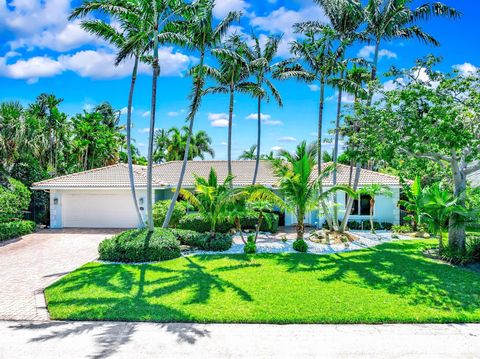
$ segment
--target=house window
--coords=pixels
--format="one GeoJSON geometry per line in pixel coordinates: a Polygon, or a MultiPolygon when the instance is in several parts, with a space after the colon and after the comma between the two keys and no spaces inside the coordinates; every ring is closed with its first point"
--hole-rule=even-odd
{"type": "MultiPolygon", "coordinates": [[[[360,199],[355,199],[352,206],[351,215],[355,215],[368,216],[370,213],[370,196],[366,195],[361,195],[360,199]]],[[[348,195],[346,195],[346,203],[348,199],[348,195]]]]}

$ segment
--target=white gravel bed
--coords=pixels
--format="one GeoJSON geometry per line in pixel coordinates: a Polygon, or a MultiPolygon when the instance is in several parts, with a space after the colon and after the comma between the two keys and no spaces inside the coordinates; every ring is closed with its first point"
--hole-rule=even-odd
{"type": "MultiPolygon", "coordinates": [[[[323,244],[312,242],[308,240],[308,235],[305,236],[308,247],[308,253],[321,255],[328,254],[352,251],[373,247],[383,243],[399,240],[412,239],[411,237],[399,235],[398,238],[392,238],[392,232],[380,231],[375,234],[365,231],[352,231],[359,239],[350,243],[348,247],[343,244],[323,244]]],[[[293,248],[293,244],[294,240],[288,240],[284,242],[277,238],[272,238],[268,236],[261,236],[257,242],[257,253],[298,253],[293,248]]],[[[222,252],[196,251],[189,252],[188,255],[203,255],[226,254],[244,254],[244,244],[235,242],[230,249],[222,252]]]]}

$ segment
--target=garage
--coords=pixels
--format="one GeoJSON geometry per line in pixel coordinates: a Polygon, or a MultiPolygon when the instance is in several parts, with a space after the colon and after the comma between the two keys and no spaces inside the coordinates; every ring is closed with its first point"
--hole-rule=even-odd
{"type": "Polygon", "coordinates": [[[137,226],[137,218],[135,209],[129,192],[122,192],[120,193],[63,193],[61,197],[61,206],[63,227],[70,228],[133,228],[137,226]]]}

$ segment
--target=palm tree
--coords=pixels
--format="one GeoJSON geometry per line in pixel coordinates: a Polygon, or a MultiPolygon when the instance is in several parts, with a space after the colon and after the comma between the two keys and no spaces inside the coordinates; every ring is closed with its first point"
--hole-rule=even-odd
{"type": "Polygon", "coordinates": [[[375,233],[374,222],[373,220],[374,214],[375,198],[378,196],[383,196],[392,197],[393,193],[390,187],[384,185],[376,184],[373,184],[363,187],[358,191],[359,195],[365,195],[370,197],[370,207],[369,211],[371,231],[373,233],[375,233]]]}
{"type": "Polygon", "coordinates": [[[260,160],[261,142],[261,124],[261,115],[262,99],[266,99],[269,100],[268,92],[270,92],[273,97],[279,106],[279,107],[283,107],[283,102],[280,93],[268,77],[271,74],[275,72],[276,65],[271,63],[277,55],[281,37],[277,36],[269,36],[262,51],[259,39],[256,34],[252,34],[252,38],[254,42],[254,46],[246,53],[250,62],[250,67],[252,72],[255,77],[258,92],[257,99],[257,127],[256,164],[252,184],[255,185],[258,174],[260,160]]]}
{"type": "Polygon", "coordinates": [[[404,219],[413,222],[413,228],[415,231],[423,229],[424,220],[426,216],[425,201],[424,199],[425,195],[426,189],[422,187],[420,176],[417,176],[411,185],[403,184],[403,193],[406,199],[399,201],[399,205],[405,208],[408,214],[409,215],[404,219]]]}
{"type": "MultiPolygon", "coordinates": [[[[323,120],[325,96],[325,88],[326,84],[331,83],[331,76],[336,72],[338,55],[333,49],[334,43],[338,37],[337,33],[331,26],[321,24],[317,22],[305,22],[303,23],[295,24],[295,31],[303,35],[305,39],[296,41],[291,44],[291,51],[297,58],[285,61],[278,67],[275,76],[281,79],[286,79],[293,78],[307,82],[311,82],[315,81],[319,83],[320,92],[318,116],[317,151],[316,149],[318,168],[317,173],[319,178],[322,171],[322,162],[323,120]]],[[[320,204],[330,229],[333,229],[334,224],[325,202],[321,199],[320,204]]],[[[320,197],[323,198],[322,194],[323,188],[321,179],[319,185],[320,197]]]]}
{"type": "Polygon", "coordinates": [[[317,207],[320,197],[326,197],[335,192],[341,190],[353,195],[353,192],[349,186],[340,185],[334,186],[328,190],[320,194],[318,190],[319,181],[330,173],[332,169],[331,166],[323,169],[320,176],[313,180],[316,163],[316,144],[307,145],[305,140],[297,146],[295,153],[291,153],[285,150],[279,151],[279,158],[271,162],[275,173],[280,178],[279,186],[282,198],[274,194],[270,191],[258,189],[251,199],[256,200],[263,199],[271,202],[294,213],[297,219],[297,239],[303,239],[304,233],[304,218],[307,213],[317,207]]]}
{"type": "Polygon", "coordinates": [[[458,199],[449,191],[441,187],[440,183],[436,183],[426,189],[423,199],[423,205],[427,213],[427,220],[431,225],[434,231],[439,237],[439,250],[440,254],[444,250],[443,237],[443,229],[451,215],[456,214],[464,218],[468,217],[469,213],[463,206],[458,205],[458,199]]]}
{"type": "Polygon", "coordinates": [[[183,198],[198,210],[201,215],[207,220],[210,225],[210,231],[211,239],[215,239],[216,235],[216,226],[219,221],[228,217],[228,209],[235,203],[245,198],[245,189],[232,189],[232,183],[233,177],[229,175],[225,178],[223,182],[219,183],[215,170],[211,168],[208,178],[195,176],[195,191],[193,192],[184,189],[180,189],[180,193],[183,198]]]}
{"type": "Polygon", "coordinates": [[[179,180],[163,225],[164,229],[168,227],[173,210],[182,186],[186,168],[188,162],[191,138],[195,118],[200,106],[204,92],[205,78],[205,56],[208,51],[217,47],[233,22],[240,18],[240,13],[236,12],[231,12],[215,26],[213,14],[214,0],[198,0],[193,2],[184,15],[185,21],[181,23],[176,23],[173,27],[175,32],[184,34],[191,42],[191,46],[200,53],[199,65],[192,68],[190,72],[193,78],[193,90],[191,96],[191,103],[189,113],[187,117],[189,124],[189,134],[185,148],[185,154],[180,175],[179,180]]]}
{"type": "Polygon", "coordinates": [[[407,39],[417,38],[427,44],[439,45],[438,41],[433,37],[422,30],[416,23],[422,20],[427,20],[435,16],[443,16],[455,19],[460,17],[461,13],[454,9],[440,2],[426,3],[412,10],[407,6],[412,3],[412,0],[369,0],[367,5],[364,9],[364,16],[367,24],[366,33],[370,35],[375,45],[371,76],[372,80],[376,80],[380,46],[382,40],[390,41],[398,38],[407,39]]]}
{"type": "Polygon", "coordinates": [[[219,69],[204,65],[206,75],[215,81],[216,85],[206,89],[204,94],[229,94],[229,99],[228,136],[227,147],[228,173],[232,176],[232,134],[235,93],[239,92],[255,96],[257,95],[258,91],[256,84],[247,81],[250,74],[250,68],[245,58],[246,46],[239,35],[234,34],[227,39],[223,48],[211,50],[216,57],[219,63],[219,69]]]}
{"type": "Polygon", "coordinates": [[[239,160],[254,160],[256,159],[257,145],[253,145],[248,149],[244,150],[240,156],[239,155],[239,160]]]}
{"type": "Polygon", "coordinates": [[[170,138],[169,134],[169,130],[163,129],[159,129],[155,132],[154,143],[155,147],[154,156],[153,158],[155,163],[162,163],[167,161],[167,151],[169,144],[170,138]]]}
{"type": "MultiPolygon", "coordinates": [[[[315,0],[324,10],[338,36],[340,43],[338,47],[339,60],[341,64],[339,68],[339,81],[343,80],[345,73],[345,56],[346,48],[352,44],[355,40],[360,39],[359,28],[364,21],[364,16],[361,5],[360,0],[315,0]]],[[[342,109],[343,87],[338,85],[337,114],[335,124],[335,133],[334,140],[333,161],[334,165],[333,174],[333,185],[337,184],[337,171],[336,166],[338,162],[339,146],[340,122],[342,109]]],[[[333,221],[335,226],[337,226],[338,220],[338,206],[334,205],[333,221]]],[[[336,193],[334,199],[335,204],[339,203],[336,193]]]]}

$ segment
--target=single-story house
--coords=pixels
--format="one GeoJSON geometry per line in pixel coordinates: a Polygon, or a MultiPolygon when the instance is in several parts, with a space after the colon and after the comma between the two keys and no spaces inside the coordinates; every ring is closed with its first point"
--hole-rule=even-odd
{"type": "MultiPolygon", "coordinates": [[[[85,228],[132,228],[137,226],[138,222],[130,191],[128,167],[125,163],[58,177],[33,184],[32,189],[48,191],[50,195],[50,224],[52,228],[80,227],[85,228]]],[[[374,216],[376,221],[398,224],[400,220],[400,210],[397,205],[399,199],[401,186],[398,177],[362,169],[360,177],[359,187],[376,183],[389,186],[393,192],[393,197],[380,196],[375,200],[374,216]]],[[[153,169],[153,188],[155,201],[170,199],[176,186],[182,166],[181,160],[155,165],[153,169]]],[[[216,170],[219,180],[223,180],[227,174],[227,161],[190,161],[187,166],[183,187],[190,190],[194,185],[194,175],[207,177],[211,167],[216,170]]],[[[239,187],[251,184],[256,161],[233,161],[234,186],[239,187]]],[[[146,167],[134,165],[134,175],[139,206],[145,219],[146,215],[147,182],[146,167]]],[[[277,191],[278,179],[275,175],[269,162],[262,160],[256,182],[277,191]]],[[[369,198],[363,197],[356,201],[352,210],[351,220],[365,220],[369,218],[369,198]]],[[[337,165],[337,184],[349,184],[350,166],[337,165]]],[[[315,210],[305,217],[305,222],[313,225],[324,223],[315,210]]],[[[283,213],[280,224],[293,225],[297,222],[294,213],[283,213]]],[[[346,195],[339,193],[340,218],[344,210],[346,195]]],[[[325,190],[332,186],[332,175],[323,181],[325,190]]]]}

